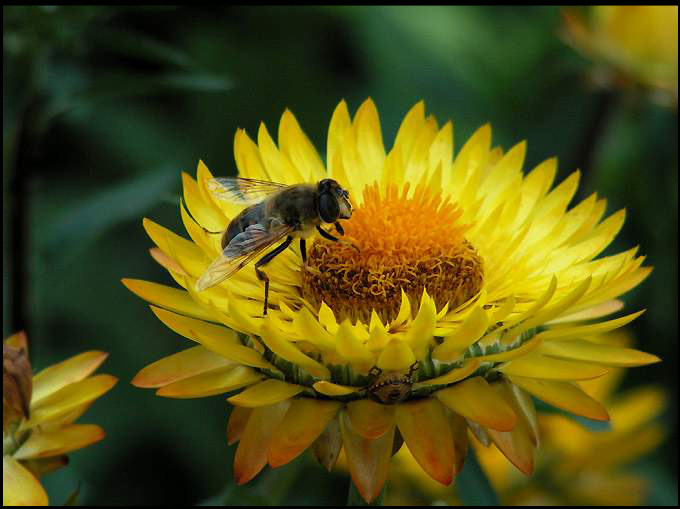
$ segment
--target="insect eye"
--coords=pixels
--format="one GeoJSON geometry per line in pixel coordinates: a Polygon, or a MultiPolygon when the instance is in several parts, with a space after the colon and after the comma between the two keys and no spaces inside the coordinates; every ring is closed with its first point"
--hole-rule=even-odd
{"type": "Polygon", "coordinates": [[[336,198],[330,193],[322,193],[319,197],[319,212],[322,220],[327,223],[331,223],[336,221],[340,214],[340,207],[336,198]]]}

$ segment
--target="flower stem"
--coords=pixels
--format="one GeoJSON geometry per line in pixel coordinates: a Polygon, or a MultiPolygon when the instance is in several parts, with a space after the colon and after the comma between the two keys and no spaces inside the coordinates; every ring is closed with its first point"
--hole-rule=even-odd
{"type": "Polygon", "coordinates": [[[605,135],[613,114],[615,111],[619,101],[619,92],[610,90],[599,91],[595,98],[594,103],[587,127],[584,131],[584,135],[580,143],[577,148],[575,156],[575,167],[583,170],[587,176],[592,175],[593,165],[596,157],[596,153],[605,135]]]}
{"type": "Polygon", "coordinates": [[[349,491],[347,501],[347,506],[383,506],[385,498],[386,492],[386,482],[380,493],[371,503],[367,503],[363,498],[355,486],[353,480],[350,479],[349,491]]]}

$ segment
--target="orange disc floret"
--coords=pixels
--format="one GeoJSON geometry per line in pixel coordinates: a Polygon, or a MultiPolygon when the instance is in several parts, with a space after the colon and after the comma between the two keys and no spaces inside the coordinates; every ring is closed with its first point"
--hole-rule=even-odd
{"type": "Polygon", "coordinates": [[[418,185],[410,196],[408,183],[400,191],[396,185],[388,185],[382,194],[377,183],[364,188],[362,203],[345,224],[345,239],[354,245],[317,239],[309,250],[308,262],[303,271],[303,296],[318,308],[323,300],[333,311],[339,320],[346,318],[368,322],[373,309],[384,323],[396,318],[400,306],[402,289],[413,302],[415,310],[425,288],[440,310],[447,302],[451,308],[463,303],[476,294],[481,287],[483,275],[482,260],[474,248],[463,236],[469,226],[459,223],[462,209],[425,185],[418,185]]]}

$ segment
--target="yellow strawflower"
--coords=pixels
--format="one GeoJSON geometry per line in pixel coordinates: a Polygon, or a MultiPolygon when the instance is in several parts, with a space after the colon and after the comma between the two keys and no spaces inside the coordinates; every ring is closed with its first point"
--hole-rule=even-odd
{"type": "Polygon", "coordinates": [[[337,106],[330,123],[325,165],[288,110],[281,117],[277,147],[264,126],[260,126],[256,144],[240,129],[233,144],[240,176],[291,184],[333,178],[348,190],[355,209],[351,219],[344,222],[346,244],[315,238],[304,265],[297,247],[288,249],[263,268],[270,279],[269,312],[263,317],[263,285],[250,264],[220,284],[199,293],[194,284],[221,250],[219,235],[208,233],[223,230],[241,210],[210,193],[212,175],[201,161],[196,180],[183,173],[184,197],[180,210],[190,241],[145,218],[144,227],[157,246],[150,251],[181,288],[125,278],[126,287],[149,302],[157,317],[176,332],[199,344],[149,365],[132,382],[168,397],[201,397],[245,388],[227,400],[235,406],[228,424],[228,443],[239,441],[234,467],[237,484],[246,483],[266,465],[281,467],[311,446],[319,462],[331,470],[343,446],[355,486],[366,501],[376,499],[386,481],[392,451],[404,442],[422,468],[441,484],[449,484],[464,463],[468,428],[495,444],[518,469],[530,474],[539,431],[530,394],[568,411],[594,419],[608,420],[607,410],[573,382],[603,376],[611,366],[633,366],[659,361],[654,355],[590,341],[592,335],[621,327],[640,315],[641,311],[610,320],[604,317],[621,309],[622,303],[613,299],[640,283],[650,272],[635,248],[597,259],[623,225],[624,210],[603,219],[606,201],[593,195],[568,209],[578,185],[578,170],[553,188],[557,162],[550,158],[525,175],[522,169],[527,144],[521,142],[506,152],[491,146],[491,127],[483,125],[453,157],[453,128],[450,122],[440,127],[419,102],[407,113],[389,153],[384,150],[378,114],[372,100],[365,101],[352,119],[344,101],[337,106]]]}
{"type": "Polygon", "coordinates": [[[27,336],[22,332],[6,338],[3,343],[3,505],[48,505],[48,498],[39,481],[40,476],[66,465],[67,453],[90,445],[104,438],[104,431],[98,425],[74,423],[96,399],[112,388],[118,379],[109,375],[90,376],[106,358],[108,354],[96,351],[89,351],[48,367],[33,376],[28,358],[27,336]]]}
{"type": "Polygon", "coordinates": [[[656,92],[657,99],[677,105],[678,91],[678,6],[592,6],[585,17],[575,10],[565,11],[565,33],[567,40],[573,47],[599,65],[599,75],[607,85],[627,85],[636,83],[650,88],[656,92]]]}
{"type": "MultiPolygon", "coordinates": [[[[647,494],[647,480],[638,474],[627,471],[625,467],[657,448],[664,438],[664,429],[656,420],[667,404],[663,390],[655,386],[643,386],[615,396],[626,368],[613,368],[605,375],[596,379],[578,382],[579,387],[595,399],[606,402],[611,419],[611,430],[593,431],[574,420],[556,413],[541,414],[537,417],[542,440],[536,456],[535,474],[530,477],[523,476],[513,469],[498,450],[471,438],[478,459],[503,505],[642,505],[647,494]]],[[[388,504],[395,505],[420,502],[419,496],[429,501],[440,500],[452,505],[461,504],[456,491],[439,485],[423,474],[408,450],[402,449],[395,457],[394,488],[388,492],[388,504]]],[[[590,339],[603,344],[625,347],[631,344],[631,336],[623,330],[594,336],[590,339]]]]}

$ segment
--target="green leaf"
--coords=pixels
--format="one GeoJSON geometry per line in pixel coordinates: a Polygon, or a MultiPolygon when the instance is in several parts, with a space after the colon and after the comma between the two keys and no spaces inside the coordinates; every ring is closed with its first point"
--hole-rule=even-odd
{"type": "Polygon", "coordinates": [[[87,195],[66,205],[58,215],[46,225],[45,232],[41,237],[41,247],[49,262],[59,264],[65,263],[86,246],[113,226],[121,222],[141,218],[144,213],[166,196],[168,191],[177,181],[177,175],[173,168],[163,168],[140,176],[136,175],[117,184],[94,194],[87,195]]]}
{"type": "Polygon", "coordinates": [[[182,49],[151,38],[143,33],[131,32],[113,28],[101,27],[97,32],[92,34],[94,43],[103,47],[109,51],[163,65],[172,65],[180,67],[190,67],[196,62],[182,49]]]}
{"type": "Polygon", "coordinates": [[[456,486],[458,495],[464,505],[475,506],[498,506],[499,502],[498,498],[492,486],[477,459],[473,449],[470,448],[467,455],[464,466],[454,481],[456,486]]]}

